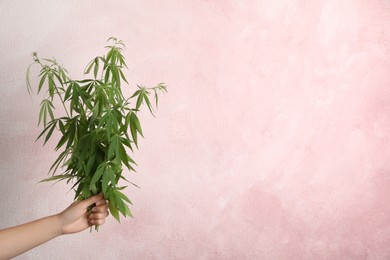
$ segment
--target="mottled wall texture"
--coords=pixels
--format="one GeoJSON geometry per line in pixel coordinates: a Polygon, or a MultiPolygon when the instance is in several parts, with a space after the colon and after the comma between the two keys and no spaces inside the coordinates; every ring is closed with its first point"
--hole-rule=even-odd
{"type": "Polygon", "coordinates": [[[140,115],[145,137],[134,157],[138,164],[138,172],[125,174],[142,189],[130,186],[125,192],[132,200],[134,219],[124,219],[120,225],[111,216],[98,233],[87,232],[57,238],[17,258],[22,259],[317,259],[390,259],[390,0],[327,0],[321,1],[239,0],[83,1],[18,1],[0,1],[0,229],[62,211],[71,202],[74,194],[65,183],[36,184],[47,172],[56,155],[53,151],[56,139],[43,148],[41,141],[34,142],[40,130],[37,126],[39,98],[29,98],[25,85],[25,69],[32,62],[31,52],[36,51],[43,57],[56,57],[74,77],[80,77],[87,61],[104,51],[105,40],[114,35],[127,43],[126,57],[130,67],[127,73],[130,85],[124,90],[127,95],[134,91],[136,84],[153,86],[162,81],[169,85],[169,93],[161,96],[156,119],[144,110],[140,115]]]}

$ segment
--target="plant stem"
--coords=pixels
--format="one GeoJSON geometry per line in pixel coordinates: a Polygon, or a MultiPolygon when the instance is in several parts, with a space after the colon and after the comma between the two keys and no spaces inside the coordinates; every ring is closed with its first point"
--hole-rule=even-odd
{"type": "Polygon", "coordinates": [[[68,117],[69,119],[70,117],[70,116],[66,107],[64,101],[62,97],[58,91],[57,86],[56,88],[57,94],[59,97],[63,106],[68,117]]]}

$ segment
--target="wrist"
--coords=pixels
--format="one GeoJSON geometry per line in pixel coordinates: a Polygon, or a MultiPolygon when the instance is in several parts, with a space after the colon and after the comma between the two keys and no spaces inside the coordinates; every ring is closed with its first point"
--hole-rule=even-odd
{"type": "Polygon", "coordinates": [[[56,214],[49,217],[52,219],[52,220],[54,224],[56,235],[59,236],[63,235],[63,230],[62,225],[61,216],[60,214],[56,214]]]}

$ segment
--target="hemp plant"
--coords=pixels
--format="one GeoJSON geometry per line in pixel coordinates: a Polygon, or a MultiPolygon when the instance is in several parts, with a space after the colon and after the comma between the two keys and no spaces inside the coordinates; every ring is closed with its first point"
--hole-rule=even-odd
{"type": "Polygon", "coordinates": [[[136,171],[133,166],[138,166],[126,151],[126,147],[133,152],[134,145],[138,150],[138,135],[143,136],[140,121],[137,115],[141,106],[145,104],[154,117],[153,107],[149,99],[150,94],[154,93],[156,108],[158,107],[158,92],[167,92],[166,84],[161,83],[151,88],[137,85],[138,89],[129,97],[125,98],[121,89],[123,83],[129,84],[122,70],[127,67],[123,53],[125,46],[121,40],[111,37],[108,41],[110,45],[104,47],[108,50],[105,55],[96,57],[86,66],[84,74],[91,77],[79,80],[72,79],[67,70],[54,59],[39,59],[37,53],[33,53],[34,62],[27,68],[26,81],[28,91],[31,97],[32,91],[30,79],[30,67],[35,64],[40,66],[39,80],[37,94],[44,92],[44,96],[40,106],[38,125],[43,125],[43,129],[36,140],[44,137],[44,146],[55,130],[59,131],[61,137],[54,150],[61,152],[50,168],[49,172],[52,176],[40,182],[65,180],[75,192],[74,200],[82,200],[102,192],[107,200],[110,212],[119,223],[120,221],[119,212],[125,217],[132,215],[127,203],[132,204],[129,198],[121,191],[128,186],[119,186],[119,180],[123,179],[133,185],[138,186],[125,178],[123,174],[123,164],[130,171],[136,171]],[[64,116],[54,117],[54,100],[62,104],[64,116]],[[63,172],[56,174],[59,167],[63,172]],[[130,107],[133,100],[136,106],[130,107]]]}

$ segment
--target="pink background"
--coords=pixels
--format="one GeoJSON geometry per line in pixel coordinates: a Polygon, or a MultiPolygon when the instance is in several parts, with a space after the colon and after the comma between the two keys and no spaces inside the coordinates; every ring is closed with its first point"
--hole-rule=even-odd
{"type": "Polygon", "coordinates": [[[89,60],[102,52],[107,38],[114,35],[127,43],[128,77],[132,86],[126,88],[126,94],[132,93],[136,84],[153,86],[162,81],[168,84],[170,93],[161,96],[156,118],[145,112],[140,114],[146,139],[141,139],[140,150],[133,155],[139,165],[137,174],[127,173],[128,177],[143,188],[129,187],[125,192],[133,201],[134,219],[125,219],[118,225],[111,216],[99,233],[84,233],[56,238],[16,259],[390,259],[390,0],[310,1],[235,1],[21,1],[0,1],[0,88],[0,228],[15,225],[61,211],[72,202],[73,194],[65,183],[35,185],[46,173],[56,156],[53,152],[54,140],[45,147],[34,141],[40,130],[37,126],[40,98],[30,99],[25,88],[25,68],[32,62],[31,53],[36,50],[43,57],[55,57],[77,78],[89,60]]]}

